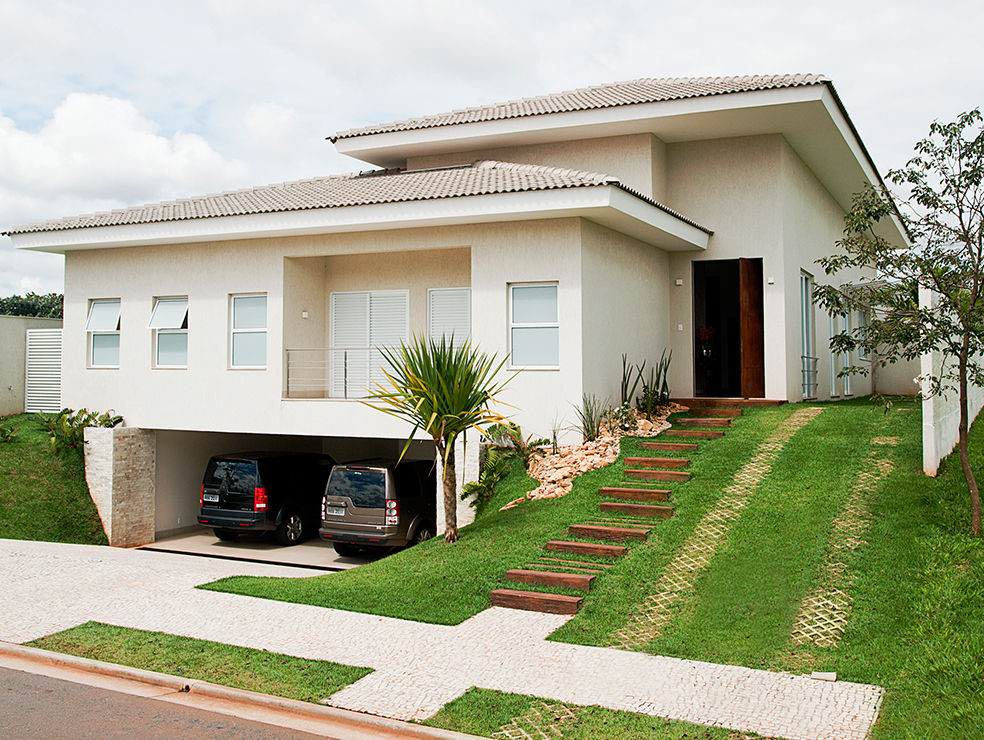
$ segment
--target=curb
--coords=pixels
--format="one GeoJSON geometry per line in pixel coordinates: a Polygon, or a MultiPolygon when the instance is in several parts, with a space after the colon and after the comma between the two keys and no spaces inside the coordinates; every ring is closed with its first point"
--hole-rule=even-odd
{"type": "MultiPolygon", "coordinates": [[[[464,740],[478,736],[409,723],[398,720],[239,689],[195,679],[188,679],[141,669],[0,641],[0,659],[7,657],[39,667],[62,668],[160,687],[175,693],[208,698],[255,709],[264,710],[271,714],[305,719],[324,724],[325,729],[348,730],[348,734],[330,736],[337,737],[421,738],[425,740],[464,740]]],[[[278,725],[274,718],[266,723],[278,725]]]]}

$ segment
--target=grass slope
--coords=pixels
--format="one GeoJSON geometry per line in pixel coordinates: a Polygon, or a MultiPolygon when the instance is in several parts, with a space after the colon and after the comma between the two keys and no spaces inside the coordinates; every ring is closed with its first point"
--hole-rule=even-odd
{"type": "Polygon", "coordinates": [[[33,414],[5,417],[4,422],[16,428],[18,433],[15,442],[0,444],[0,538],[90,544],[106,544],[106,539],[96,508],[89,495],[86,483],[81,449],[68,450],[57,456],[51,451],[46,433],[33,414]]]}
{"type": "Polygon", "coordinates": [[[33,647],[175,675],[298,700],[316,702],[371,673],[371,669],[343,665],[326,661],[308,660],[281,654],[161,633],[88,622],[79,626],[27,643],[33,647]]]}

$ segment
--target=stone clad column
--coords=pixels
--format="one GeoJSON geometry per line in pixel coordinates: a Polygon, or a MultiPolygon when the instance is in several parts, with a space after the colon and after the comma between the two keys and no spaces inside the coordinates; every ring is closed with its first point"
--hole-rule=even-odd
{"type": "Polygon", "coordinates": [[[84,451],[86,482],[101,519],[110,545],[124,547],[144,545],[154,541],[155,518],[156,436],[154,431],[130,427],[86,428],[84,432],[84,451]]]}

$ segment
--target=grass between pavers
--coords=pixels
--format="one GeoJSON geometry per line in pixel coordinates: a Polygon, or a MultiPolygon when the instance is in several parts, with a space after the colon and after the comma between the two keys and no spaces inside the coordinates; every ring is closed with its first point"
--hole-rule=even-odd
{"type": "MultiPolygon", "coordinates": [[[[664,719],[637,713],[611,710],[594,706],[576,708],[577,719],[559,726],[560,735],[548,731],[548,737],[561,737],[565,740],[593,740],[617,737],[621,740],[742,740],[759,736],[664,719]]],[[[534,697],[473,688],[445,706],[439,713],[423,723],[430,726],[488,737],[515,718],[542,704],[554,705],[558,702],[534,697]]]]}
{"type": "MultiPolygon", "coordinates": [[[[634,438],[623,439],[619,461],[576,478],[572,493],[557,499],[529,502],[503,512],[498,508],[537,486],[516,461],[491,502],[475,523],[461,530],[461,540],[450,546],[439,538],[353,570],[305,579],[237,577],[223,579],[201,587],[214,590],[369,613],[453,626],[489,607],[491,590],[501,587],[585,596],[584,607],[589,620],[592,612],[606,624],[614,624],[636,604],[644,586],[635,575],[650,568],[648,561],[638,562],[639,552],[652,549],[628,542],[629,555],[614,560],[546,551],[544,545],[551,539],[570,539],[567,529],[569,525],[599,518],[599,486],[640,485],[624,480],[624,456],[654,456],[634,438]],[[506,570],[523,567],[544,556],[614,564],[596,579],[591,592],[519,584],[503,580],[506,570]],[[634,589],[606,586],[613,577],[636,585],[634,589]]],[[[642,485],[670,489],[679,516],[654,522],[650,540],[661,542],[660,552],[671,553],[732,476],[736,465],[744,462],[758,443],[789,411],[770,408],[737,421],[732,435],[701,442],[701,451],[691,456],[695,481],[642,485]]],[[[578,642],[598,643],[606,631],[602,628],[592,630],[593,639],[578,632],[578,642]]]]}
{"type": "Polygon", "coordinates": [[[86,544],[107,544],[97,511],[88,491],[85,479],[82,449],[67,450],[57,455],[51,451],[46,432],[33,413],[5,417],[2,422],[17,429],[17,436],[14,442],[0,444],[0,538],[86,544]]]}
{"type": "Polygon", "coordinates": [[[309,660],[276,653],[162,633],[89,622],[79,626],[26,643],[32,647],[169,674],[302,701],[316,702],[371,673],[372,669],[343,665],[327,661],[309,660]]]}

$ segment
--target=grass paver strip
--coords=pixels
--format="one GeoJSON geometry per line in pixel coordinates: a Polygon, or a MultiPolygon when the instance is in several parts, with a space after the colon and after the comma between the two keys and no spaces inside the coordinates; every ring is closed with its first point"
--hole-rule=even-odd
{"type": "MultiPolygon", "coordinates": [[[[791,640],[795,645],[811,642],[821,647],[835,646],[845,630],[850,612],[852,601],[849,590],[857,577],[850,566],[858,549],[865,543],[864,539],[871,516],[870,499],[876,494],[881,483],[894,469],[893,460],[881,457],[873,450],[865,469],[859,475],[857,481],[833,525],[830,538],[831,548],[819,579],[821,584],[803,599],[791,632],[791,640]]],[[[900,440],[895,437],[878,437],[871,440],[872,444],[895,446],[900,440]]]]}
{"type": "Polygon", "coordinates": [[[628,622],[611,636],[610,645],[629,650],[640,648],[659,636],[672,617],[675,609],[693,590],[697,580],[727,536],[733,521],[738,518],[749,497],[763,480],[786,443],[794,434],[824,411],[823,407],[805,407],[797,410],[779,424],[773,434],[758,446],[756,453],[740,470],[715,507],[705,515],[678,554],[669,564],[656,584],[655,590],[631,616],[628,622]]]}
{"type": "Polygon", "coordinates": [[[508,740],[557,740],[563,737],[562,726],[576,722],[579,707],[562,703],[534,702],[526,712],[513,718],[510,722],[502,725],[498,731],[491,734],[491,738],[504,738],[508,740]]]}

